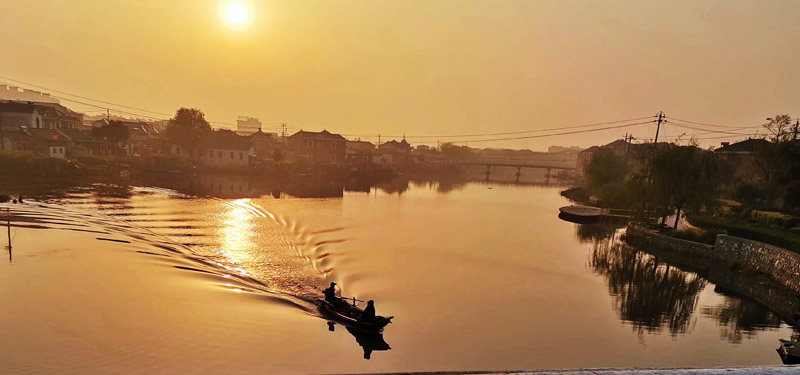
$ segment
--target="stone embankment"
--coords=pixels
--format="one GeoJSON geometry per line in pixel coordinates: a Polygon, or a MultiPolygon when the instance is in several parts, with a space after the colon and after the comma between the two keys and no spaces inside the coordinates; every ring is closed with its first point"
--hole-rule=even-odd
{"type": "Polygon", "coordinates": [[[647,250],[665,251],[691,258],[697,263],[709,266],[721,263],[732,265],[761,274],[796,292],[800,292],[800,255],[791,251],[759,242],[737,237],[722,234],[718,235],[713,246],[675,238],[664,235],[636,226],[629,226],[625,238],[626,242],[647,250]]]}

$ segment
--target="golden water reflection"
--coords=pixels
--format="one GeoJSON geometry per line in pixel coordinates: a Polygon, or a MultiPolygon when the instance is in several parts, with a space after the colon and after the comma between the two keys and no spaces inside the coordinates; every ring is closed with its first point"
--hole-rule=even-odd
{"type": "MultiPolygon", "coordinates": [[[[219,253],[232,263],[238,265],[249,263],[253,261],[254,255],[258,248],[258,233],[254,221],[257,217],[249,211],[246,205],[249,203],[250,199],[239,199],[220,204],[222,212],[217,215],[221,224],[218,228],[218,233],[220,240],[220,246],[219,253]]],[[[241,267],[237,267],[231,269],[246,275],[246,271],[241,267]]]]}

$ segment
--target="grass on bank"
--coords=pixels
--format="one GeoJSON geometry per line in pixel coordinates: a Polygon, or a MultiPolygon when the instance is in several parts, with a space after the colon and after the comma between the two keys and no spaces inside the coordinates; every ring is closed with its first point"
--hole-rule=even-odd
{"type": "Polygon", "coordinates": [[[796,227],[789,230],[752,223],[734,216],[720,217],[692,214],[686,218],[693,225],[706,230],[717,231],[734,236],[745,238],[769,244],[791,250],[796,252],[800,252],[800,230],[796,227]]]}

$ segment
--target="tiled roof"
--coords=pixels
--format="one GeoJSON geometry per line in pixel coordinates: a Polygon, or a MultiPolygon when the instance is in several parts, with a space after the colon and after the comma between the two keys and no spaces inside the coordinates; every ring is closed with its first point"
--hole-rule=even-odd
{"type": "Polygon", "coordinates": [[[288,137],[290,138],[313,139],[319,139],[339,141],[346,141],[346,139],[340,135],[331,133],[324,129],[322,132],[310,132],[301,130],[296,133],[288,137]]]}
{"type": "Polygon", "coordinates": [[[36,108],[36,106],[31,103],[26,102],[10,101],[0,101],[0,112],[25,113],[33,113],[36,108]]]}
{"type": "Polygon", "coordinates": [[[245,151],[249,150],[251,146],[251,142],[249,137],[241,136],[237,135],[231,131],[227,130],[219,130],[211,133],[206,141],[206,147],[213,149],[236,150],[245,151]]]}
{"type": "Polygon", "coordinates": [[[715,150],[716,153],[746,154],[750,154],[754,152],[757,148],[767,146],[772,144],[764,139],[749,139],[747,140],[728,145],[715,150]]]}
{"type": "Polygon", "coordinates": [[[66,136],[73,141],[87,141],[89,142],[96,140],[88,133],[78,129],[58,129],[58,131],[66,136]]]}

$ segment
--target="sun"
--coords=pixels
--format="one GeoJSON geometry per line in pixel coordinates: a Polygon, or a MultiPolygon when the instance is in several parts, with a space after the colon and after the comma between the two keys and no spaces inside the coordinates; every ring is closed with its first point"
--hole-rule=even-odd
{"type": "Polygon", "coordinates": [[[229,27],[233,29],[242,29],[248,26],[252,20],[251,9],[248,3],[242,0],[225,0],[219,2],[220,19],[229,27]]]}

